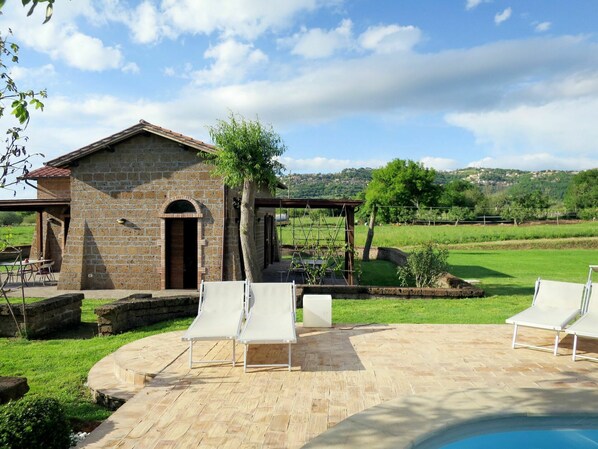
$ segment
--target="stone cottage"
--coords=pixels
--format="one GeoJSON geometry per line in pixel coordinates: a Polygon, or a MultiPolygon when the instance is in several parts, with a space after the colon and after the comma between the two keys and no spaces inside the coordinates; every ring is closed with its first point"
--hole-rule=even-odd
{"type": "MultiPolygon", "coordinates": [[[[197,288],[202,279],[210,281],[239,279],[243,277],[238,234],[239,211],[238,207],[239,193],[226,187],[221,179],[212,175],[213,168],[205,159],[217,150],[211,145],[141,120],[138,124],[48,162],[46,166],[28,173],[26,180],[37,182],[38,201],[49,204],[39,216],[31,254],[53,259],[60,272],[59,289],[142,289],[147,290],[197,288]]],[[[275,243],[274,209],[259,208],[256,219],[256,237],[259,259],[265,267],[271,261],[275,243]]]]}

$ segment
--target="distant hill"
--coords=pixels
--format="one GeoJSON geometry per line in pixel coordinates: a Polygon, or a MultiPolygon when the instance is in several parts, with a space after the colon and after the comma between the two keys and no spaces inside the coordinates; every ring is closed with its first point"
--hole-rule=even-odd
{"type": "MultiPolygon", "coordinates": [[[[541,171],[526,171],[511,169],[473,168],[466,168],[450,171],[439,171],[437,175],[437,183],[445,184],[455,179],[463,179],[473,183],[479,185],[486,194],[491,194],[504,191],[530,191],[539,189],[545,193],[553,200],[561,201],[572,177],[578,172],[553,170],[541,171]]],[[[369,168],[350,168],[337,173],[323,174],[291,174],[281,178],[282,182],[287,186],[289,190],[279,190],[276,195],[280,197],[305,198],[354,198],[364,190],[371,177],[373,169],[369,168]]]]}

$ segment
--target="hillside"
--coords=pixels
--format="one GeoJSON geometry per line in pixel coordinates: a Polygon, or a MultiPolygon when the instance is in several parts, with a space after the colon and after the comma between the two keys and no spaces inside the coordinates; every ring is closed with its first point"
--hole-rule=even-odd
{"type": "MultiPolygon", "coordinates": [[[[546,171],[526,171],[511,169],[473,168],[466,168],[450,171],[440,171],[437,175],[437,182],[444,185],[454,179],[464,179],[480,186],[486,194],[490,194],[508,190],[513,191],[525,191],[540,190],[547,194],[552,200],[558,201],[562,199],[571,179],[576,172],[552,170],[546,171]]],[[[372,168],[350,168],[337,173],[319,174],[291,174],[281,178],[282,182],[287,186],[289,190],[278,190],[277,196],[282,197],[305,198],[354,198],[364,190],[371,177],[372,168]]]]}

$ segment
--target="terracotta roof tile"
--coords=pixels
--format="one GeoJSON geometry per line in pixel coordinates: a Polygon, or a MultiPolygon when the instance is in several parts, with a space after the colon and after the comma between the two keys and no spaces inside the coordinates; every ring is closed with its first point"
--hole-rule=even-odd
{"type": "Polygon", "coordinates": [[[140,120],[138,124],[74,151],[47,162],[47,165],[55,167],[66,167],[77,160],[109,147],[112,145],[127,139],[142,132],[149,132],[177,142],[193,149],[210,153],[215,153],[216,149],[214,146],[159,126],[150,123],[144,120],[140,120]]]}
{"type": "Polygon", "coordinates": [[[67,168],[59,168],[48,166],[44,166],[28,173],[23,177],[26,179],[52,178],[63,178],[70,177],[71,171],[67,168]]]}

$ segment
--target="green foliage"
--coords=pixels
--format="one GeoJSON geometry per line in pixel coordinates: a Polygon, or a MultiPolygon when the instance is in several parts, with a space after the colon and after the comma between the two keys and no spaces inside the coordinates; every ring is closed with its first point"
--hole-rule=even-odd
{"type": "Polygon", "coordinates": [[[594,221],[598,219],[598,207],[587,207],[589,208],[585,208],[578,211],[578,217],[583,220],[590,220],[594,221]]]}
{"type": "Polygon", "coordinates": [[[7,226],[18,225],[22,223],[23,219],[23,217],[15,212],[0,212],[0,226],[7,226]]]}
{"type": "Polygon", "coordinates": [[[30,399],[26,398],[15,402],[11,402],[0,408],[0,449],[30,449],[34,448],[55,449],[68,449],[71,445],[71,428],[61,405],[55,399],[38,397],[30,399]]]}
{"type": "Polygon", "coordinates": [[[399,280],[401,286],[409,287],[414,286],[419,288],[436,286],[437,282],[441,275],[447,272],[448,266],[447,262],[448,256],[448,250],[438,247],[438,245],[432,242],[428,242],[410,253],[405,264],[397,268],[397,273],[399,280]]]}
{"type": "Polygon", "coordinates": [[[454,222],[456,226],[460,222],[467,220],[474,220],[476,216],[475,211],[467,207],[457,206],[452,206],[446,213],[447,219],[454,222]]]}
{"type": "MultiPolygon", "coordinates": [[[[30,5],[27,15],[28,16],[32,15],[35,9],[39,3],[48,3],[46,7],[45,15],[45,19],[43,23],[47,23],[51,18],[53,14],[53,5],[56,0],[21,0],[23,7],[30,5]]],[[[0,0],[0,11],[7,1],[5,0],[0,0]]]]}
{"type": "Polygon", "coordinates": [[[512,219],[516,225],[526,220],[534,218],[539,218],[540,214],[549,206],[549,201],[546,195],[540,191],[536,190],[536,191],[510,195],[506,197],[506,203],[502,208],[500,212],[503,218],[512,219]]]}
{"type": "Polygon", "coordinates": [[[439,201],[439,205],[447,207],[457,207],[472,208],[483,202],[484,196],[479,186],[462,179],[455,179],[443,186],[439,201]]]}
{"type": "Polygon", "coordinates": [[[570,208],[575,210],[579,209],[594,208],[598,208],[598,168],[580,172],[573,177],[565,196],[565,204],[570,208]]]}
{"type": "Polygon", "coordinates": [[[355,198],[364,191],[367,184],[371,179],[371,174],[373,170],[370,168],[349,168],[336,173],[297,174],[293,173],[281,177],[281,181],[288,188],[277,190],[277,197],[342,199],[355,198]]]}
{"type": "Polygon", "coordinates": [[[278,177],[282,173],[283,166],[277,160],[284,152],[286,148],[280,136],[269,126],[265,126],[257,120],[247,120],[238,114],[230,113],[228,121],[219,120],[216,126],[209,127],[210,136],[219,151],[212,155],[211,160],[215,167],[215,174],[223,177],[225,183],[231,187],[240,187],[244,181],[252,181],[258,186],[267,188],[274,192],[278,183],[278,177]]]}
{"type": "MultiPolygon", "coordinates": [[[[4,115],[5,103],[9,102],[11,113],[16,119],[19,125],[10,127],[6,131],[6,150],[0,153],[0,188],[4,188],[17,182],[18,178],[14,180],[9,180],[9,176],[26,174],[30,166],[29,157],[22,142],[27,139],[22,134],[30,119],[29,108],[43,109],[43,103],[39,100],[46,97],[46,91],[20,90],[11,75],[11,67],[7,64],[7,60],[14,65],[18,64],[19,60],[18,56],[19,46],[13,42],[9,41],[7,36],[0,32],[0,76],[1,80],[0,89],[0,120],[4,115]]],[[[27,3],[31,0],[22,0],[27,3]]],[[[8,35],[12,34],[9,29],[8,35]]]]}
{"type": "Polygon", "coordinates": [[[36,223],[37,215],[35,212],[19,212],[19,216],[20,215],[22,219],[21,224],[25,225],[26,224],[31,225],[36,223]]]}

